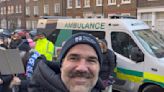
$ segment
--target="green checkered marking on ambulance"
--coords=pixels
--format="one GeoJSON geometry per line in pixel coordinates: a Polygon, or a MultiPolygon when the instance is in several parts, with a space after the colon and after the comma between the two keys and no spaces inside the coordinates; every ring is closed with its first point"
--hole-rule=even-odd
{"type": "Polygon", "coordinates": [[[129,70],[121,68],[117,68],[117,72],[122,73],[129,75],[140,77],[143,77],[143,72],[141,72],[133,70],[129,70]]]}
{"type": "Polygon", "coordinates": [[[157,84],[158,85],[162,87],[163,89],[164,87],[164,83],[154,81],[145,79],[144,82],[147,83],[145,82],[157,84]]]}

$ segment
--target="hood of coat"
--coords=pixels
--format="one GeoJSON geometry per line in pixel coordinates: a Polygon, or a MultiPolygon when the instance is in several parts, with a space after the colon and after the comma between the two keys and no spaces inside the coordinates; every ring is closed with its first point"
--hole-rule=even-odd
{"type": "Polygon", "coordinates": [[[60,74],[56,74],[53,70],[53,69],[50,68],[46,63],[42,62],[38,62],[38,64],[35,71],[34,72],[33,77],[33,81],[34,79],[36,83],[42,87],[44,87],[44,88],[53,92],[57,91],[58,90],[62,92],[69,92],[66,88],[61,80],[60,74]]]}
{"type": "MultiPolygon", "coordinates": [[[[53,66],[54,67],[54,65],[51,65],[41,61],[42,62],[38,62],[38,64],[33,74],[32,80],[33,80],[40,86],[46,90],[49,90],[49,92],[69,92],[63,83],[60,76],[60,72],[57,70],[53,70],[55,69],[51,67],[53,66]],[[56,71],[57,73],[57,74],[55,73],[56,71]]],[[[91,92],[101,92],[102,89],[104,89],[103,86],[101,79],[98,79],[98,81],[94,88],[93,88],[91,92]]],[[[57,67],[59,66],[57,65],[55,65],[57,67]]],[[[57,69],[59,68],[57,68],[55,68],[57,69]]]]}

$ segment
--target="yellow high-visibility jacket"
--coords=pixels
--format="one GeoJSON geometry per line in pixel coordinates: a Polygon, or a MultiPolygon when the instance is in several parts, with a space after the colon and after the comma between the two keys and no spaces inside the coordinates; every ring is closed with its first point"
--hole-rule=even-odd
{"type": "Polygon", "coordinates": [[[52,61],[54,53],[54,48],[55,50],[54,45],[54,44],[46,38],[42,38],[44,39],[39,39],[36,41],[35,50],[41,54],[45,56],[48,61],[52,61]]]}

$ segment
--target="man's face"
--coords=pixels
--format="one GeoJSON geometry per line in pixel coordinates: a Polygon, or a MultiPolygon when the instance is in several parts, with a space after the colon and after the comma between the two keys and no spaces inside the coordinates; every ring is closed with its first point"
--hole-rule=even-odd
{"type": "Polygon", "coordinates": [[[14,40],[18,40],[21,39],[21,35],[20,37],[16,32],[15,34],[13,34],[11,38],[14,40]]]}
{"type": "Polygon", "coordinates": [[[106,53],[107,51],[107,47],[105,43],[103,42],[99,43],[99,44],[101,48],[102,53],[106,53]]]}
{"type": "Polygon", "coordinates": [[[62,66],[61,69],[61,76],[62,80],[70,92],[90,92],[91,90],[95,85],[98,79],[99,72],[100,68],[100,63],[99,65],[98,57],[95,51],[91,46],[84,44],[78,44],[71,48],[63,60],[62,66]]]}
{"type": "Polygon", "coordinates": [[[4,43],[3,39],[0,39],[0,44],[3,44],[4,43]]]}
{"type": "Polygon", "coordinates": [[[36,39],[42,39],[46,37],[42,34],[37,34],[36,37],[36,39]]]}

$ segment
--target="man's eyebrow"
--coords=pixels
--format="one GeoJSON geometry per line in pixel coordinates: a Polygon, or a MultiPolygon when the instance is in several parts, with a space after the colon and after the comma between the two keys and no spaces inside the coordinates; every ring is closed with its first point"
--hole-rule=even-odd
{"type": "Polygon", "coordinates": [[[95,56],[91,56],[87,57],[90,59],[94,59],[98,60],[99,59],[95,56]]]}
{"type": "MultiPolygon", "coordinates": [[[[91,56],[87,56],[87,58],[91,59],[95,59],[98,60],[98,57],[90,55],[91,56]]],[[[72,54],[66,55],[69,56],[80,56],[80,54],[70,53],[72,54]]]]}
{"type": "Polygon", "coordinates": [[[79,54],[71,53],[66,56],[81,56],[79,54]]]}

